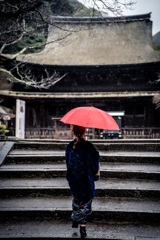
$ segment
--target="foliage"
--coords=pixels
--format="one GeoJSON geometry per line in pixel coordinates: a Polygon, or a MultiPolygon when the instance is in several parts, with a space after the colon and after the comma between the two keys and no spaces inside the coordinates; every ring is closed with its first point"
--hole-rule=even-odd
{"type": "MultiPolygon", "coordinates": [[[[6,46],[3,52],[4,53],[15,54],[17,53],[27,46],[35,46],[35,48],[31,49],[27,49],[24,54],[39,52],[43,50],[44,49],[48,34],[48,23],[44,24],[45,23],[42,24],[41,20],[37,14],[36,14],[38,21],[36,19],[37,24],[33,24],[34,21],[36,17],[35,16],[34,17],[32,12],[29,14],[25,14],[24,19],[25,19],[26,29],[22,39],[14,44],[6,46]]],[[[50,13],[50,15],[71,16],[94,16],[92,15],[98,16],[99,14],[96,10],[87,8],[76,0],[54,0],[56,1],[50,0],[45,0],[41,1],[42,5],[39,7],[41,7],[41,11],[44,12],[50,13]]],[[[1,17],[3,23],[5,19],[7,23],[6,27],[7,26],[11,26],[14,22],[14,18],[9,19],[5,17],[1,17]]],[[[22,7],[23,10],[23,0],[21,1],[13,1],[7,0],[8,3],[13,5],[13,2],[16,2],[18,7],[22,7]]],[[[6,5],[4,4],[2,9],[0,12],[4,13],[6,9],[6,5]]],[[[14,38],[15,37],[16,37],[15,33],[11,32],[8,34],[14,38]]],[[[2,37],[1,39],[0,37],[0,47],[2,47],[3,41],[2,37]]],[[[10,10],[13,14],[14,11],[11,7],[10,10]]],[[[17,30],[17,38],[18,36],[19,35],[17,30]]],[[[9,11],[9,9],[6,10],[9,11]]]]}
{"type": "Polygon", "coordinates": [[[17,53],[23,49],[24,47],[29,46],[29,47],[31,46],[35,46],[35,48],[34,49],[30,49],[26,50],[25,54],[33,53],[42,51],[44,49],[47,38],[44,36],[37,36],[39,37],[33,36],[25,36],[22,40],[22,41],[16,43],[16,44],[8,46],[4,51],[4,53],[8,53],[13,54],[17,53]],[[41,44],[44,44],[42,47],[41,44]]]}
{"type": "Polygon", "coordinates": [[[22,91],[31,89],[31,87],[23,83],[19,82],[14,82],[12,85],[13,92],[14,90],[17,91],[22,91]]]}
{"type": "Polygon", "coordinates": [[[64,0],[58,1],[60,0],[54,0],[56,1],[52,1],[52,3],[50,5],[52,14],[54,15],[69,16],[73,15],[74,10],[74,6],[71,4],[69,0],[64,0]]]}
{"type": "Polygon", "coordinates": [[[93,8],[88,8],[84,6],[84,5],[79,2],[75,0],[70,0],[70,2],[72,5],[73,6],[74,6],[73,16],[80,17],[88,17],[97,16],[101,16],[101,15],[98,11],[93,8]]]}
{"type": "Polygon", "coordinates": [[[153,45],[153,49],[156,51],[160,51],[160,45],[154,44],[153,45]]]}
{"type": "Polygon", "coordinates": [[[74,12],[74,16],[79,17],[94,17],[92,16],[96,17],[100,17],[101,15],[99,12],[94,9],[93,9],[81,8],[83,9],[79,9],[79,10],[74,12]]]}
{"type": "Polygon", "coordinates": [[[98,15],[100,15],[98,11],[91,9],[90,9],[86,7],[81,3],[76,0],[58,0],[52,1],[54,0],[48,0],[48,1],[44,1],[47,6],[47,2],[50,4],[50,10],[52,14],[52,15],[67,16],[93,16],[93,14],[98,15]]]}
{"type": "MultiPolygon", "coordinates": [[[[34,53],[38,51],[42,51],[46,44],[49,44],[63,39],[72,34],[68,31],[65,36],[60,38],[51,40],[50,42],[46,42],[48,34],[48,26],[53,25],[58,28],[60,27],[56,23],[52,21],[51,15],[66,16],[88,16],[92,17],[97,16],[101,16],[99,6],[97,12],[94,8],[88,9],[76,0],[0,0],[0,22],[1,20],[0,29],[0,71],[6,75],[6,79],[12,82],[18,82],[26,85],[30,87],[41,88],[49,88],[65,77],[69,73],[65,73],[63,76],[59,76],[54,70],[50,72],[45,71],[45,78],[42,73],[41,79],[33,78],[30,70],[26,67],[22,67],[23,62],[20,63],[16,61],[17,56],[21,54],[34,53]],[[7,56],[3,56],[7,53],[11,54],[9,60],[7,56]]],[[[93,0],[94,6],[97,6],[97,1],[103,4],[103,10],[109,11],[116,15],[120,14],[122,8],[131,8],[134,3],[133,0],[93,0]]]]}
{"type": "Polygon", "coordinates": [[[160,45],[160,31],[156,33],[152,38],[152,42],[155,44],[160,45]]]}
{"type": "Polygon", "coordinates": [[[48,24],[47,22],[44,22],[44,20],[36,10],[38,9],[45,10],[42,7],[43,3],[40,1],[35,1],[26,0],[28,1],[20,0],[9,0],[5,1],[0,1],[0,19],[2,23],[0,27],[0,47],[4,48],[3,47],[5,43],[5,48],[3,49],[3,53],[7,53],[14,54],[20,51],[27,46],[35,46],[35,50],[31,49],[25,51],[25,53],[31,53],[41,51],[45,46],[41,47],[41,45],[46,43],[48,24]]]}
{"type": "Polygon", "coordinates": [[[6,127],[5,125],[0,125],[0,131],[3,135],[5,133],[6,127]]]}

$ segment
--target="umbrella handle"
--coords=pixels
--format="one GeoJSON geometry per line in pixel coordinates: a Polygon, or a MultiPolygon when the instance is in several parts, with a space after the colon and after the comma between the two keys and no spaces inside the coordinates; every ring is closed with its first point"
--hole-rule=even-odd
{"type": "Polygon", "coordinates": [[[97,173],[94,177],[94,181],[98,181],[100,178],[100,162],[99,164],[99,169],[97,173]]]}

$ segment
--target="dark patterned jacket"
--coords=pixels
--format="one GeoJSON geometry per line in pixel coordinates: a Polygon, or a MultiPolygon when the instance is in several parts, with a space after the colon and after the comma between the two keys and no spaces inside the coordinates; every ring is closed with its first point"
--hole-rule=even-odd
{"type": "Polygon", "coordinates": [[[76,198],[85,202],[86,202],[94,197],[96,193],[95,189],[94,178],[95,174],[98,172],[99,164],[99,159],[100,157],[98,151],[94,148],[93,144],[83,139],[81,139],[81,141],[76,144],[76,148],[74,150],[73,145],[76,140],[70,142],[68,146],[67,145],[66,153],[65,157],[67,166],[67,179],[73,195],[76,198]]]}

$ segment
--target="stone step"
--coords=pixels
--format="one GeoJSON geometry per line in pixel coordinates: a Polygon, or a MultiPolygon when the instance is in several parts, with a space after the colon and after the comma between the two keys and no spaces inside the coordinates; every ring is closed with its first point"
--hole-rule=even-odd
{"type": "MultiPolygon", "coordinates": [[[[0,239],[6,239],[4,240],[11,239],[9,240],[16,239],[22,239],[38,240],[42,239],[49,240],[54,240],[75,239],[80,238],[79,229],[72,229],[71,227],[72,221],[47,220],[43,221],[39,220],[34,220],[28,221],[20,220],[22,221],[17,220],[13,222],[12,220],[0,223],[0,239]]],[[[128,224],[120,223],[116,224],[116,223],[109,224],[103,223],[97,223],[87,223],[87,235],[88,235],[87,239],[97,239],[101,240],[105,239],[110,240],[160,240],[160,225],[144,224],[138,224],[126,223],[128,224]]]]}
{"type": "MultiPolygon", "coordinates": [[[[29,196],[27,197],[34,196],[70,196],[71,192],[67,181],[65,177],[59,177],[55,178],[42,178],[18,179],[0,179],[0,196],[4,198],[8,197],[21,196],[29,196]]],[[[153,180],[132,180],[110,179],[102,178],[95,183],[97,195],[99,197],[107,196],[108,197],[124,197],[145,198],[160,198],[160,185],[159,181],[153,180]]]]}
{"type": "MultiPolygon", "coordinates": [[[[61,163],[57,164],[14,164],[4,165],[0,167],[0,179],[7,178],[46,178],[61,177],[65,177],[66,175],[66,164],[64,163],[61,163]]],[[[109,178],[130,179],[141,179],[160,180],[160,165],[146,164],[139,164],[131,163],[133,164],[127,163],[129,164],[121,163],[110,163],[102,162],[101,165],[101,177],[109,178]]]]}
{"type": "MultiPolygon", "coordinates": [[[[92,142],[93,144],[98,143],[160,143],[160,139],[156,138],[158,139],[137,138],[137,139],[130,138],[132,139],[89,139],[88,141],[92,142]]],[[[17,143],[58,143],[60,142],[67,143],[67,144],[73,140],[74,139],[16,139],[15,137],[14,142],[17,143]]],[[[8,139],[7,141],[9,141],[8,139]]]]}
{"type": "Polygon", "coordinates": [[[2,165],[7,155],[12,149],[14,145],[14,142],[0,142],[0,167],[2,165]]]}
{"type": "MultiPolygon", "coordinates": [[[[146,222],[150,223],[152,220],[152,223],[160,222],[160,200],[147,200],[127,198],[122,198],[120,199],[116,198],[100,197],[96,197],[93,201],[92,207],[93,213],[92,217],[94,221],[107,222],[137,222],[146,222]]],[[[71,215],[72,209],[72,197],[57,197],[51,196],[53,197],[20,198],[4,199],[0,199],[0,219],[12,219],[16,217],[20,219],[39,219],[37,218],[46,219],[44,218],[53,219],[69,220],[71,215]]]]}
{"type": "MultiPolygon", "coordinates": [[[[156,143],[155,142],[151,143],[145,142],[134,142],[136,143],[131,142],[125,143],[127,142],[108,143],[104,142],[106,143],[101,142],[99,143],[95,142],[94,145],[99,151],[137,151],[144,152],[142,151],[153,152],[160,152],[160,142],[156,143]]],[[[65,150],[68,144],[68,142],[55,142],[57,143],[51,142],[40,142],[42,143],[34,142],[16,142],[14,146],[15,149],[21,149],[26,150],[24,149],[37,150],[65,150]]]]}
{"type": "MultiPolygon", "coordinates": [[[[65,151],[61,151],[45,150],[47,151],[39,150],[12,150],[7,156],[5,160],[5,163],[19,164],[28,163],[26,164],[40,163],[47,164],[55,162],[65,162],[65,151]]],[[[117,152],[110,152],[100,151],[100,161],[103,162],[126,162],[130,163],[134,162],[147,163],[156,163],[160,164],[160,152],[125,152],[121,151],[117,152]]]]}

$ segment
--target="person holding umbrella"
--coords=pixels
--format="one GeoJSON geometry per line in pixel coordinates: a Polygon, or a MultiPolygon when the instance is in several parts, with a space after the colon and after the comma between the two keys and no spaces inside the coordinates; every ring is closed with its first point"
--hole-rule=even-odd
{"type": "Polygon", "coordinates": [[[95,148],[92,143],[84,140],[85,128],[80,126],[74,125],[73,127],[73,131],[76,137],[76,139],[70,142],[67,147],[65,156],[67,168],[67,179],[73,195],[72,207],[73,211],[71,217],[73,221],[72,228],[78,228],[78,224],[80,224],[80,230],[81,238],[83,239],[87,236],[86,229],[86,225],[89,220],[90,216],[92,212],[92,201],[96,193],[95,189],[95,185],[94,181],[96,180],[96,175],[99,169],[99,161],[100,157],[98,152],[95,148]]]}
{"type": "Polygon", "coordinates": [[[70,142],[66,150],[66,155],[65,155],[67,167],[67,179],[73,195],[73,200],[72,205],[73,211],[71,217],[73,221],[73,227],[78,227],[78,224],[80,224],[80,228],[81,238],[85,238],[87,236],[86,231],[86,225],[92,212],[91,203],[92,205],[92,200],[96,194],[94,181],[98,179],[95,177],[99,169],[99,161],[100,157],[98,151],[94,148],[93,144],[83,139],[85,132],[85,128],[94,128],[110,130],[120,130],[116,122],[111,115],[104,111],[100,109],[93,107],[87,106],[85,107],[78,107],[73,109],[66,113],[60,121],[67,124],[73,124],[73,131],[76,137],[76,139],[70,142]]]}

